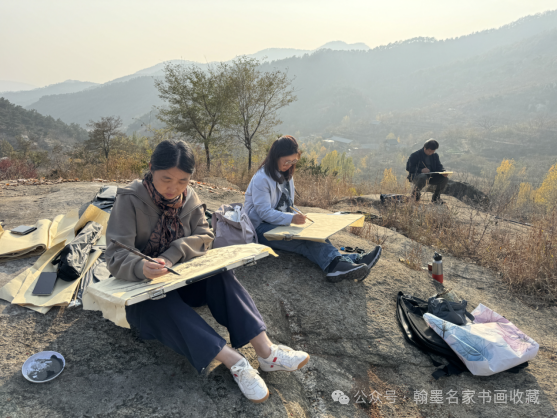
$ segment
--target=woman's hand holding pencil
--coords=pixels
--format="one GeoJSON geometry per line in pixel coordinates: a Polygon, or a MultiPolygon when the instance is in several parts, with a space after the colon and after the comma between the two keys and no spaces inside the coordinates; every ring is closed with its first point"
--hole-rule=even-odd
{"type": "Polygon", "coordinates": [[[112,243],[133,253],[141,257],[145,260],[143,268],[143,272],[145,276],[149,279],[154,279],[161,276],[171,272],[176,275],[181,275],[171,268],[172,264],[168,259],[164,258],[152,258],[143,254],[135,249],[121,243],[111,238],[112,243]]]}
{"type": "Polygon", "coordinates": [[[293,217],[293,223],[296,224],[305,224],[305,220],[307,219],[312,222],[314,221],[312,220],[305,215],[299,210],[295,207],[291,206],[290,208],[297,214],[293,217]],[[297,222],[297,221],[301,221],[302,222],[297,222]],[[297,217],[300,216],[302,217],[297,217]]]}

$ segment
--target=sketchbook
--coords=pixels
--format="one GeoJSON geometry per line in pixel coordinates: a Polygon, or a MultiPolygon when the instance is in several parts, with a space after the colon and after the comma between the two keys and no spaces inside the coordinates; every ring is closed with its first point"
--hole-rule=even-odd
{"type": "Polygon", "coordinates": [[[347,227],[363,227],[365,216],[361,214],[336,214],[308,213],[306,216],[314,221],[312,222],[307,219],[304,225],[291,224],[287,226],[279,226],[268,232],[264,233],[264,237],[269,240],[306,240],[325,243],[328,238],[334,234],[347,227]]]}
{"type": "Polygon", "coordinates": [[[170,273],[151,281],[134,282],[112,278],[90,285],[86,290],[82,300],[84,310],[92,310],[101,311],[104,317],[121,327],[130,328],[126,318],[125,307],[151,299],[160,299],[165,297],[167,293],[176,289],[223,272],[242,266],[250,266],[256,264],[256,261],[269,255],[277,256],[270,247],[254,243],[243,245],[237,245],[208,250],[206,254],[183,263],[172,266],[181,276],[170,273]]]}

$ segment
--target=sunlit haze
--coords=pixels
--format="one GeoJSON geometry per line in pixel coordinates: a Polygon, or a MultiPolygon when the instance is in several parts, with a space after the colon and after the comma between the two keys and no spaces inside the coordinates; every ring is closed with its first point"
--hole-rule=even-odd
{"type": "Polygon", "coordinates": [[[3,0],[0,4],[0,80],[9,80],[41,86],[71,79],[101,83],[126,75],[167,60],[181,58],[194,61],[219,61],[273,47],[282,48],[314,49],[330,41],[341,40],[349,43],[362,42],[372,47],[419,36],[425,36],[443,39],[501,26],[524,16],[556,8],[556,2],[548,0],[515,1],[509,0],[474,0],[457,2],[444,0],[402,1],[307,0],[303,1],[237,0],[191,1],[165,0],[152,1],[134,0],[89,1],[67,0],[3,0]]]}

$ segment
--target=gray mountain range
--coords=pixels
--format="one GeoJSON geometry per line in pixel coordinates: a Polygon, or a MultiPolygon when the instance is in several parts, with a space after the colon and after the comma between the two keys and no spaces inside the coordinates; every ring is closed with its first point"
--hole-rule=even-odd
{"type": "MultiPolygon", "coordinates": [[[[368,112],[389,112],[433,105],[443,99],[452,104],[461,99],[470,104],[490,96],[504,97],[508,92],[518,99],[517,92],[543,91],[542,85],[556,86],[556,10],[544,13],[525,17],[507,25],[451,39],[416,38],[370,49],[366,44],[347,44],[341,41],[328,43],[314,50],[279,48],[269,48],[250,55],[261,60],[266,57],[261,69],[280,68],[288,69],[289,75],[295,77],[294,85],[298,93],[298,100],[281,113],[286,126],[292,129],[318,130],[348,114],[357,115],[368,112]],[[453,81],[458,77],[461,88],[453,81]]],[[[140,128],[142,122],[154,121],[153,107],[163,105],[154,86],[153,78],[163,75],[164,62],[100,85],[85,82],[61,83],[40,89],[0,95],[11,101],[68,123],[77,123],[83,126],[91,119],[96,120],[103,116],[119,115],[129,130],[140,128]],[[26,95],[42,93],[33,103],[29,103],[26,95]],[[55,86],[76,90],[54,93],[55,86]]],[[[545,87],[543,96],[530,98],[528,102],[550,101],[547,108],[554,109],[556,100],[547,96],[545,87]]],[[[189,61],[173,60],[187,64],[206,65],[189,61]]],[[[523,105],[513,102],[514,109],[520,109],[523,105]]]]}
{"type": "Polygon", "coordinates": [[[53,95],[59,95],[79,92],[92,87],[99,86],[99,83],[85,82],[74,80],[67,80],[60,83],[50,85],[40,88],[36,88],[29,90],[6,92],[0,92],[0,97],[3,97],[13,103],[25,107],[36,102],[44,96],[53,95]]]}

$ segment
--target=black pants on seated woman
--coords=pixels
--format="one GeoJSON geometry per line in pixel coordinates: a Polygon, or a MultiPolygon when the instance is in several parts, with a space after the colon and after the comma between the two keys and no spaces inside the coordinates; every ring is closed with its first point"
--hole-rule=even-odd
{"type": "MultiPolygon", "coordinates": [[[[243,394],[254,403],[264,402],[269,396],[267,386],[258,373],[236,349],[250,343],[254,347],[262,371],[294,371],[307,365],[309,354],[281,345],[273,344],[267,336],[265,324],[251,297],[232,272],[225,272],[173,291],[160,300],[149,300],[126,307],[127,322],[139,331],[140,338],[155,339],[186,357],[199,372],[203,371],[214,358],[228,367],[243,394]],[[226,342],[193,308],[207,305],[214,318],[229,331],[232,349],[226,342]]],[[[110,243],[106,251],[107,268],[116,278],[133,281],[152,280],[168,273],[167,267],[205,254],[214,237],[205,218],[205,206],[188,184],[195,167],[194,154],[184,141],[166,141],[159,143],[151,157],[149,171],[142,180],[136,180],[118,191],[107,229],[107,241],[114,239],[154,258],[158,263],[148,261],[110,243]]]]}

